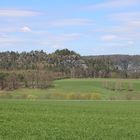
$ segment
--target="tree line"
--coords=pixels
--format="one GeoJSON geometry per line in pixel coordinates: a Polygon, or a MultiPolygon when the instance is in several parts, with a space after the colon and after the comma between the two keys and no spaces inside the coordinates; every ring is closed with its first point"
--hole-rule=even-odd
{"type": "Polygon", "coordinates": [[[116,55],[110,56],[81,56],[77,53],[73,51],[71,51],[67,49],[62,49],[64,50],[56,50],[55,52],[50,54],[43,51],[43,50],[39,51],[23,52],[20,53],[11,51],[3,52],[0,53],[0,88],[3,89],[8,89],[10,90],[15,89],[20,87],[37,88],[47,88],[52,85],[52,81],[56,79],[67,78],[108,78],[139,78],[140,76],[140,70],[138,66],[139,66],[140,60],[140,56],[114,56],[116,55]]]}

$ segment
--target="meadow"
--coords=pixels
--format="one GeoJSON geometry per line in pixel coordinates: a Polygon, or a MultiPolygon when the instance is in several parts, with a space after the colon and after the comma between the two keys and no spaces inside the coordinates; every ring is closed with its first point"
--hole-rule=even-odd
{"type": "Polygon", "coordinates": [[[140,100],[140,80],[136,79],[65,79],[61,80],[58,80],[54,81],[53,85],[54,86],[48,89],[31,89],[23,88],[12,91],[0,91],[0,98],[21,99],[35,99],[33,100],[40,99],[55,99],[62,100],[60,99],[69,100],[74,100],[72,99],[79,100],[128,100],[140,100]]]}
{"type": "Polygon", "coordinates": [[[46,140],[112,140],[140,140],[140,102],[135,100],[140,100],[140,81],[131,79],[127,80],[121,79],[64,79],[54,81],[53,87],[46,89],[31,89],[23,88],[11,91],[0,91],[0,140],[39,140],[37,139],[46,140]]]}
{"type": "Polygon", "coordinates": [[[42,101],[12,100],[0,100],[0,140],[40,140],[38,139],[45,140],[139,140],[140,138],[140,101],[46,101],[42,101]]]}

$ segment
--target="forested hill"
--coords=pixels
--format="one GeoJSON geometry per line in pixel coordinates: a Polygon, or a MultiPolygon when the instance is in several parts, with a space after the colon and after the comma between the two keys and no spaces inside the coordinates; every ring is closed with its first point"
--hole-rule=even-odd
{"type": "Polygon", "coordinates": [[[104,59],[102,58],[107,59],[109,59],[113,62],[114,66],[118,68],[118,69],[122,71],[125,70],[129,71],[130,72],[140,72],[140,55],[99,55],[97,56],[84,56],[83,59],[86,60],[94,60],[92,61],[99,59],[104,59]]]}
{"type": "Polygon", "coordinates": [[[5,71],[22,70],[32,70],[41,69],[53,72],[60,72],[64,74],[65,76],[70,77],[110,77],[135,78],[139,78],[140,72],[140,56],[138,55],[134,56],[124,55],[120,55],[90,56],[81,56],[77,53],[73,51],[71,51],[67,49],[62,49],[64,50],[57,50],[53,53],[50,54],[43,51],[38,51],[24,52],[18,53],[20,52],[1,52],[0,55],[0,70],[2,71],[7,70],[5,71]]]}

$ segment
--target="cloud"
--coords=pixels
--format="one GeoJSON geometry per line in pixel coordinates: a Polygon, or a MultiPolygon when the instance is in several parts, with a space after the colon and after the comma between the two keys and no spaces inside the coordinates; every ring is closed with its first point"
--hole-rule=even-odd
{"type": "Polygon", "coordinates": [[[122,8],[130,6],[137,5],[139,2],[140,4],[139,0],[108,0],[106,1],[101,3],[88,6],[87,8],[91,10],[106,9],[107,9],[122,8]]]}
{"type": "Polygon", "coordinates": [[[64,46],[66,45],[63,45],[67,42],[76,40],[81,39],[79,38],[83,35],[82,34],[76,33],[70,33],[68,34],[53,35],[48,35],[48,37],[45,41],[41,41],[41,43],[39,44],[50,47],[54,49],[61,49],[66,48],[64,46]]]}
{"type": "Polygon", "coordinates": [[[103,41],[112,42],[120,42],[124,41],[129,43],[127,44],[132,44],[132,41],[138,42],[140,34],[140,25],[135,26],[135,24],[129,23],[125,24],[124,24],[108,28],[103,28],[103,30],[101,30],[99,29],[100,34],[105,34],[107,35],[103,35],[99,38],[103,41]]]}
{"type": "Polygon", "coordinates": [[[134,45],[134,41],[128,41],[129,46],[130,45],[134,45]]]}
{"type": "Polygon", "coordinates": [[[0,33],[0,39],[5,38],[8,36],[4,33],[0,33]]]}
{"type": "Polygon", "coordinates": [[[123,38],[127,40],[135,39],[133,40],[135,40],[139,38],[140,34],[140,12],[126,12],[128,13],[123,13],[113,14],[111,15],[112,19],[113,20],[117,22],[115,23],[119,24],[115,26],[110,28],[111,29],[106,29],[106,32],[109,32],[113,34],[116,34],[120,37],[118,38],[123,38]]]}
{"type": "Polygon", "coordinates": [[[140,17],[140,12],[123,12],[121,13],[114,13],[108,16],[108,18],[111,18],[113,20],[123,22],[128,22],[139,21],[140,17]]]}
{"type": "Polygon", "coordinates": [[[8,9],[0,9],[0,17],[26,17],[37,16],[41,14],[38,12],[33,11],[29,10],[18,10],[12,9],[14,10],[8,9]]]}
{"type": "Polygon", "coordinates": [[[60,27],[69,26],[78,26],[89,25],[93,24],[93,21],[88,19],[83,19],[76,18],[72,19],[64,19],[60,20],[52,21],[47,24],[50,26],[60,27]]]}
{"type": "Polygon", "coordinates": [[[63,34],[63,35],[58,37],[57,39],[63,41],[77,40],[78,39],[81,37],[81,34],[77,33],[72,33],[70,34],[63,34]]]}
{"type": "Polygon", "coordinates": [[[31,32],[31,30],[28,26],[24,26],[21,28],[21,32],[25,32],[26,33],[27,32],[31,32]]]}
{"type": "Polygon", "coordinates": [[[101,37],[101,40],[106,41],[113,41],[118,37],[115,35],[105,35],[101,37]]]}
{"type": "Polygon", "coordinates": [[[19,43],[23,41],[17,38],[11,37],[7,35],[0,35],[0,47],[2,47],[14,45],[17,43],[19,43]]]}
{"type": "Polygon", "coordinates": [[[140,32],[140,20],[139,20],[140,18],[136,17],[135,18],[134,20],[133,17],[134,19],[133,15],[131,20],[131,17],[128,18],[124,16],[124,18],[124,20],[123,17],[121,17],[120,16],[119,22],[118,25],[111,28],[110,29],[110,33],[116,34],[120,37],[119,38],[127,40],[133,40],[131,39],[136,40],[138,41],[139,40],[140,32]],[[121,19],[121,18],[122,18],[122,21],[121,19]]]}
{"type": "Polygon", "coordinates": [[[97,25],[95,31],[94,29],[92,35],[98,36],[96,37],[100,40],[110,42],[126,42],[127,45],[132,45],[132,42],[135,42],[135,44],[139,42],[140,32],[140,12],[118,12],[120,13],[109,14],[111,15],[106,15],[106,17],[104,18],[110,19],[109,24],[111,23],[111,25],[110,26],[106,26],[103,24],[101,24],[97,25]]]}
{"type": "Polygon", "coordinates": [[[79,39],[82,35],[83,34],[75,33],[68,33],[70,34],[66,34],[52,35],[48,35],[48,40],[52,42],[63,42],[68,41],[75,40],[79,39]]]}

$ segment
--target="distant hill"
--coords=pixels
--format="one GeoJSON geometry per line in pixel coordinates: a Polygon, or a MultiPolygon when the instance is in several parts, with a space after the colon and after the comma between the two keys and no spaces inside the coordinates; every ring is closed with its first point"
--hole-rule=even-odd
{"type": "Polygon", "coordinates": [[[109,59],[113,62],[114,66],[118,68],[118,69],[122,71],[125,70],[129,71],[130,72],[140,72],[140,55],[101,55],[97,56],[83,56],[83,59],[90,60],[95,60],[103,58],[105,59],[109,59]]]}

